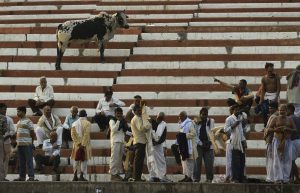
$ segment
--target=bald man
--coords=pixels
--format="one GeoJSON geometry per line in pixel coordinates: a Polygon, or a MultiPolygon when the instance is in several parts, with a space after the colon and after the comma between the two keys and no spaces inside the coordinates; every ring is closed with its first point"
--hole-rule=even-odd
{"type": "Polygon", "coordinates": [[[65,119],[63,126],[63,131],[62,140],[65,141],[67,150],[69,148],[69,144],[68,141],[72,141],[71,135],[71,131],[70,129],[72,128],[72,124],[79,119],[78,112],[78,107],[76,106],[72,106],[70,109],[70,113],[65,119]]]}
{"type": "Polygon", "coordinates": [[[292,150],[291,133],[295,131],[296,129],[294,122],[287,115],[287,105],[279,105],[279,116],[275,117],[271,120],[270,125],[266,129],[270,132],[274,132],[274,137],[272,142],[272,146],[273,160],[271,168],[273,176],[271,175],[267,181],[278,183],[288,183],[292,165],[292,150]]]}
{"type": "Polygon", "coordinates": [[[45,76],[42,76],[40,79],[40,85],[36,87],[34,98],[35,99],[28,99],[28,104],[32,110],[33,114],[33,116],[42,116],[42,113],[40,109],[47,105],[51,107],[51,109],[54,105],[55,104],[53,87],[51,85],[47,84],[47,81],[45,76]]]}
{"type": "Polygon", "coordinates": [[[58,116],[52,113],[52,111],[51,107],[47,105],[43,109],[43,116],[41,116],[37,124],[38,126],[36,129],[36,131],[37,141],[39,145],[38,148],[42,148],[43,144],[43,141],[50,138],[50,134],[53,130],[54,131],[58,134],[57,143],[60,147],[62,144],[62,136],[63,128],[60,120],[58,116]]]}
{"type": "Polygon", "coordinates": [[[43,165],[49,166],[53,166],[53,172],[58,173],[59,173],[60,155],[60,147],[57,143],[58,134],[54,131],[53,130],[50,134],[50,139],[47,139],[43,141],[43,147],[42,149],[45,153],[45,155],[37,154],[35,157],[36,165],[36,169],[37,171],[41,171],[43,167],[43,165]]]}

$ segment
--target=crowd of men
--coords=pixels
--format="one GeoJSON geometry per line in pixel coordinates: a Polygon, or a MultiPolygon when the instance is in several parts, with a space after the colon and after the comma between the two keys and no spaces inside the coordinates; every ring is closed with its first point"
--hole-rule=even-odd
{"type": "MultiPolygon", "coordinates": [[[[32,110],[34,116],[40,116],[36,128],[33,123],[26,115],[26,106],[17,106],[17,113],[18,121],[15,127],[12,119],[6,115],[7,105],[0,102],[0,181],[7,181],[8,164],[13,152],[17,152],[19,177],[15,181],[25,181],[28,173],[28,181],[35,181],[35,172],[43,173],[45,166],[51,166],[54,174],[60,174],[60,152],[62,148],[69,148],[69,141],[73,142],[70,158],[73,162],[73,181],[87,181],[87,162],[92,158],[92,150],[90,136],[92,123],[96,123],[99,127],[101,132],[105,132],[110,141],[111,152],[109,172],[113,181],[145,181],[142,177],[144,162],[146,158],[150,182],[165,182],[170,181],[166,175],[167,168],[165,150],[166,145],[167,125],[164,112],[159,112],[156,117],[149,117],[147,104],[140,95],[134,96],[134,103],[130,105],[127,113],[123,113],[124,102],[114,97],[112,90],[105,91],[104,98],[100,99],[97,106],[95,115],[89,118],[85,109],[79,110],[77,106],[72,106],[63,124],[58,116],[53,113],[52,109],[55,104],[53,88],[47,82],[46,77],[40,77],[40,84],[36,89],[34,99],[29,99],[28,104],[32,110]],[[36,164],[34,169],[33,158],[36,164]],[[35,139],[37,144],[33,145],[35,139]]],[[[191,119],[185,110],[178,113],[178,132],[176,136],[176,141],[171,148],[177,164],[181,166],[184,177],[178,182],[199,182],[201,177],[202,160],[204,163],[207,183],[212,182],[214,178],[214,163],[215,155],[220,153],[220,149],[224,149],[226,153],[226,175],[225,182],[241,183],[246,181],[246,151],[247,147],[246,132],[249,125],[249,117],[254,116],[251,112],[252,103],[256,101],[255,113],[263,118],[264,126],[264,139],[266,143],[266,168],[267,172],[266,181],[276,183],[300,182],[297,167],[295,163],[300,151],[300,65],[287,76],[287,103],[280,103],[281,77],[275,72],[273,63],[266,63],[265,67],[266,73],[262,78],[260,87],[255,96],[247,86],[247,82],[244,78],[236,85],[231,85],[218,79],[214,80],[232,91],[236,99],[228,99],[229,113],[223,126],[215,127],[215,120],[208,115],[209,108],[202,107],[198,116],[191,119]]]]}

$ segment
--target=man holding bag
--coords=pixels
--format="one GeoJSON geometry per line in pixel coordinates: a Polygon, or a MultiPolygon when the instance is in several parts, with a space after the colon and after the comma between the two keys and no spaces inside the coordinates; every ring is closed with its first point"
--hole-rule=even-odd
{"type": "Polygon", "coordinates": [[[74,161],[73,170],[74,168],[74,174],[73,181],[87,181],[87,179],[83,177],[87,175],[87,161],[92,158],[91,157],[91,151],[90,136],[91,124],[87,119],[87,114],[85,110],[81,110],[79,113],[79,119],[75,122],[73,124],[71,130],[71,135],[73,142],[73,146],[72,150],[71,157],[74,161]],[[79,170],[80,172],[80,177],[78,180],[77,173],[79,170]]]}

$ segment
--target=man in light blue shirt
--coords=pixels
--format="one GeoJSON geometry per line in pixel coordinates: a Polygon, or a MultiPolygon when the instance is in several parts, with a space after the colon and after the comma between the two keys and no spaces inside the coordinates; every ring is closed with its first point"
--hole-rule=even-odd
{"type": "Polygon", "coordinates": [[[66,116],[63,126],[63,135],[62,137],[66,144],[66,148],[68,149],[69,147],[69,143],[67,142],[72,141],[71,135],[71,131],[70,129],[72,128],[72,124],[79,119],[78,112],[78,107],[76,106],[72,106],[70,110],[70,114],[66,116]]]}

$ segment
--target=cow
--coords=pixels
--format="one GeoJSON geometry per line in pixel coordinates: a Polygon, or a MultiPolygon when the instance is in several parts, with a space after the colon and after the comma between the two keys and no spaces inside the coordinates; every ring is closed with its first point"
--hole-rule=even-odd
{"type": "Polygon", "coordinates": [[[126,14],[124,13],[125,9],[124,11],[120,11],[112,15],[110,15],[105,12],[101,12],[97,15],[83,20],[73,20],[67,21],[59,25],[56,31],[57,45],[57,49],[56,70],[61,70],[61,61],[64,53],[66,49],[70,43],[78,43],[83,44],[92,41],[97,41],[99,45],[100,57],[100,62],[104,62],[104,44],[114,37],[115,32],[119,28],[123,28],[128,29],[129,27],[126,14]]]}

